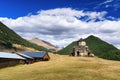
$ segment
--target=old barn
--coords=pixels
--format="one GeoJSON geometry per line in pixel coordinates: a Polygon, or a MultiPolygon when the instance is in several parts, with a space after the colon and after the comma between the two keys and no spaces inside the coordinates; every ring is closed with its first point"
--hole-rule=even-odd
{"type": "Polygon", "coordinates": [[[24,53],[21,53],[25,55],[33,58],[35,62],[42,61],[46,61],[50,60],[50,57],[47,52],[22,52],[24,53]]]}
{"type": "Polygon", "coordinates": [[[11,66],[13,66],[19,64],[24,64],[24,60],[26,59],[16,54],[4,52],[0,52],[0,68],[11,66]]]}
{"type": "Polygon", "coordinates": [[[34,58],[31,57],[21,53],[15,53],[18,55],[24,58],[25,58],[25,62],[26,64],[30,64],[34,63],[34,58]]]}

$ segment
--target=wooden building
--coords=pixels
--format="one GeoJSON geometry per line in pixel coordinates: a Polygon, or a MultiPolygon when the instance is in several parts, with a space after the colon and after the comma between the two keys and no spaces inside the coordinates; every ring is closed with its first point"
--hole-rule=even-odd
{"type": "Polygon", "coordinates": [[[25,62],[26,64],[30,64],[34,63],[34,58],[31,57],[21,53],[15,53],[18,55],[24,58],[25,58],[25,62]]]}
{"type": "Polygon", "coordinates": [[[42,61],[46,61],[50,60],[50,57],[47,52],[24,52],[21,54],[23,54],[27,56],[32,57],[34,60],[34,62],[42,61]]]}
{"type": "Polygon", "coordinates": [[[87,46],[85,41],[81,38],[81,39],[77,41],[77,47],[76,45],[73,49],[73,52],[69,54],[72,56],[89,56],[93,57],[95,55],[89,50],[88,46],[87,46]]]}
{"type": "Polygon", "coordinates": [[[0,68],[12,66],[20,64],[24,64],[25,60],[26,59],[16,54],[4,52],[0,52],[0,68]]]}

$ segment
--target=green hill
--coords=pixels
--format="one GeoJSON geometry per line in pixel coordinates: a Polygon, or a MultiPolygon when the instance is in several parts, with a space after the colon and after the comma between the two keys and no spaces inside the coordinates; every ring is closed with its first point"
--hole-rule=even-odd
{"type": "MultiPolygon", "coordinates": [[[[84,39],[89,47],[90,50],[97,56],[101,58],[113,60],[120,60],[120,50],[117,49],[117,48],[110,44],[92,35],[90,36],[85,39],[84,39]]],[[[73,47],[77,45],[77,42],[75,42],[77,41],[73,42],[69,45],[63,49],[56,53],[60,54],[64,54],[62,55],[68,54],[72,52],[73,47]]]]}
{"type": "Polygon", "coordinates": [[[7,27],[7,26],[0,22],[0,50],[5,49],[14,49],[14,50],[17,48],[13,47],[13,44],[16,44],[21,45],[27,47],[33,48],[37,50],[47,50],[47,49],[41,46],[39,46],[35,44],[31,43],[26,40],[22,38],[12,30],[7,27]]]}

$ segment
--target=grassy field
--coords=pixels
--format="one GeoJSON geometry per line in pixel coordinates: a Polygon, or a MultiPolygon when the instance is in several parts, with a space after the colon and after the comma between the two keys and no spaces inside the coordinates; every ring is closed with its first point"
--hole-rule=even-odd
{"type": "Polygon", "coordinates": [[[51,58],[51,60],[46,62],[40,62],[28,65],[21,65],[7,68],[1,69],[0,70],[0,80],[120,80],[120,62],[118,61],[112,61],[101,59],[96,57],[92,58],[88,57],[76,57],[62,56],[58,55],[50,54],[51,58]]]}

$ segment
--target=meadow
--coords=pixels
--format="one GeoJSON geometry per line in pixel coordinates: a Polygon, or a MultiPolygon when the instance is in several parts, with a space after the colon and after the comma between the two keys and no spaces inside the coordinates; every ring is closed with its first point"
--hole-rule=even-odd
{"type": "Polygon", "coordinates": [[[50,53],[51,59],[50,61],[42,62],[38,62],[33,64],[25,65],[19,65],[11,67],[0,69],[0,80],[120,80],[120,62],[118,61],[105,60],[100,58],[94,57],[71,57],[67,55],[62,55],[54,54],[50,53]]]}

